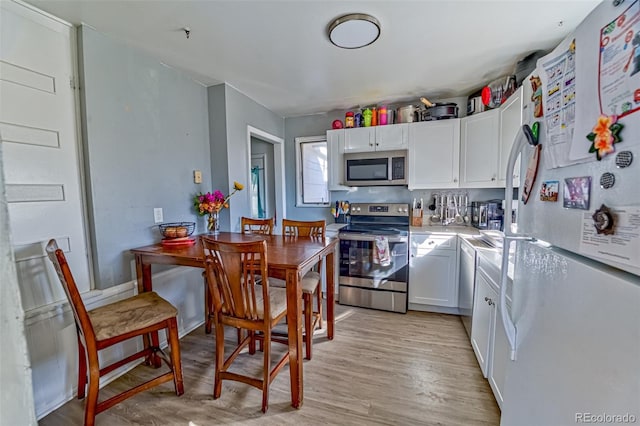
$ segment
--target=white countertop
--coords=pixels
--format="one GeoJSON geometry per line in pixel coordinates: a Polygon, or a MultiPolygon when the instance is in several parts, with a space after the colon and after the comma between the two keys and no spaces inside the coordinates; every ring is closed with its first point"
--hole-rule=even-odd
{"type": "Polygon", "coordinates": [[[326,226],[326,231],[329,232],[338,232],[341,228],[346,226],[348,224],[344,223],[331,223],[327,225],[326,226]]]}
{"type": "Polygon", "coordinates": [[[422,234],[442,233],[449,234],[454,234],[462,236],[473,236],[480,235],[478,229],[468,226],[431,226],[413,227],[413,226],[409,228],[411,233],[422,234]]]}
{"type": "MultiPolygon", "coordinates": [[[[457,235],[466,240],[473,240],[481,235],[479,230],[470,226],[423,226],[421,227],[410,227],[410,232],[418,235],[441,234],[457,235]]],[[[499,277],[502,259],[502,249],[498,249],[489,247],[484,248],[475,244],[472,244],[477,253],[488,263],[493,271],[494,276],[499,277]]],[[[513,261],[509,261],[508,278],[513,281],[514,266],[513,261]]]]}

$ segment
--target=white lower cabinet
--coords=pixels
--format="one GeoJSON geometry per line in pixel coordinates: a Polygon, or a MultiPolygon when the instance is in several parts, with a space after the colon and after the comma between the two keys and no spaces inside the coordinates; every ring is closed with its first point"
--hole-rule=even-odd
{"type": "Polygon", "coordinates": [[[497,402],[501,409],[504,401],[504,389],[507,366],[510,361],[510,348],[508,340],[501,318],[501,314],[499,302],[495,310],[496,316],[493,338],[493,348],[489,363],[489,374],[488,379],[497,402]]]}
{"type": "MultiPolygon", "coordinates": [[[[487,276],[481,266],[477,271],[471,334],[471,342],[483,374],[488,380],[500,409],[504,400],[504,387],[507,367],[510,361],[510,349],[508,339],[502,322],[499,301],[499,293],[498,286],[494,281],[493,275],[487,276]]],[[[509,303],[510,299],[507,292],[507,309],[510,309],[509,303]]]]}
{"type": "Polygon", "coordinates": [[[496,317],[496,311],[495,307],[498,302],[498,294],[491,285],[483,274],[477,272],[476,277],[476,284],[474,300],[474,307],[472,321],[471,343],[481,368],[484,378],[488,377],[489,371],[489,360],[491,356],[493,330],[495,325],[496,317]]]}
{"type": "Polygon", "coordinates": [[[458,304],[457,235],[431,234],[412,234],[410,238],[409,294],[409,303],[413,304],[457,308],[458,304]]]}

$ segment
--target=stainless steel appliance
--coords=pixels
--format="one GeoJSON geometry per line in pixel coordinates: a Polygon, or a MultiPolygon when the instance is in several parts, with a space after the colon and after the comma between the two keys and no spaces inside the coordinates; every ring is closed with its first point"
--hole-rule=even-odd
{"type": "Polygon", "coordinates": [[[403,313],[407,312],[408,270],[409,255],[408,244],[409,220],[409,204],[382,203],[372,204],[357,203],[351,205],[351,224],[339,230],[340,252],[339,303],[343,304],[403,313]],[[389,262],[387,267],[375,262],[374,255],[377,237],[385,237],[379,240],[388,242],[389,262]]]}
{"type": "Polygon", "coordinates": [[[501,230],[503,223],[503,212],[502,208],[503,202],[502,200],[488,200],[490,201],[476,202],[472,202],[472,215],[471,222],[474,227],[481,229],[501,230]]]}
{"type": "Polygon", "coordinates": [[[433,103],[432,106],[418,111],[418,121],[430,121],[454,118],[458,118],[458,108],[457,104],[453,103],[433,103]]]}
{"type": "Polygon", "coordinates": [[[344,171],[345,175],[346,185],[351,186],[407,185],[407,150],[396,150],[394,151],[384,151],[360,153],[352,153],[344,154],[345,167],[344,171]]]}
{"type": "Polygon", "coordinates": [[[419,109],[419,107],[415,105],[406,105],[408,106],[398,107],[396,114],[396,123],[409,123],[418,121],[416,116],[419,109]]]}

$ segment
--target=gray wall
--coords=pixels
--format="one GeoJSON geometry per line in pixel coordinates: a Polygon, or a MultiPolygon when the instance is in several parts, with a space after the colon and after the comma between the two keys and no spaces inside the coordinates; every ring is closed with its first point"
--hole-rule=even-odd
{"type": "MultiPolygon", "coordinates": [[[[210,110],[210,120],[217,123],[223,115],[225,120],[226,141],[221,132],[211,133],[211,154],[215,161],[213,174],[218,178],[213,181],[213,189],[219,189],[227,194],[235,180],[248,186],[250,175],[250,144],[247,131],[248,125],[275,136],[284,139],[284,119],[227,84],[208,87],[209,105],[217,107],[210,110]],[[220,175],[223,169],[227,173],[226,179],[220,175]],[[224,110],[219,109],[222,105],[220,98],[224,98],[224,110]],[[227,164],[222,164],[225,157],[227,164]]],[[[245,190],[236,194],[230,201],[230,208],[222,211],[221,218],[221,230],[239,230],[240,217],[250,215],[250,206],[249,191],[245,190]]],[[[285,171],[287,179],[290,179],[289,168],[285,171]]],[[[295,174],[295,166],[291,172],[295,174]]],[[[282,217],[280,212],[277,217],[282,217]]]]}
{"type": "MultiPolygon", "coordinates": [[[[324,135],[331,127],[333,120],[337,119],[344,120],[345,112],[341,110],[328,113],[288,118],[285,119],[286,149],[286,163],[295,165],[295,137],[324,135]]],[[[363,187],[353,188],[349,191],[331,191],[331,202],[338,200],[347,200],[351,202],[387,202],[408,203],[414,198],[424,198],[425,202],[435,190],[422,190],[410,191],[405,187],[382,186],[378,187],[363,187]]],[[[295,179],[287,179],[287,207],[290,218],[300,220],[313,220],[323,218],[329,222],[333,221],[329,208],[295,207],[296,193],[295,179]]],[[[469,200],[504,199],[504,189],[468,189],[469,200]]]]}
{"type": "Polygon", "coordinates": [[[185,75],[134,49],[105,36],[84,25],[79,32],[79,42],[84,151],[96,284],[99,289],[110,287],[136,278],[131,267],[130,248],[157,242],[160,237],[153,219],[153,209],[160,206],[164,211],[164,221],[198,221],[191,201],[196,192],[209,190],[211,166],[209,155],[209,130],[206,88],[185,75]],[[204,185],[193,184],[193,172],[196,168],[202,171],[204,185]]]}
{"type": "MultiPolygon", "coordinates": [[[[225,84],[211,86],[207,90],[209,121],[209,126],[211,174],[211,179],[205,192],[212,191],[219,189],[226,195],[231,185],[229,184],[228,167],[227,124],[226,126],[226,101],[225,84]]],[[[228,212],[223,210],[221,217],[225,218],[221,223],[221,228],[228,231],[228,212]]],[[[241,195],[237,194],[236,199],[241,195]]]]}

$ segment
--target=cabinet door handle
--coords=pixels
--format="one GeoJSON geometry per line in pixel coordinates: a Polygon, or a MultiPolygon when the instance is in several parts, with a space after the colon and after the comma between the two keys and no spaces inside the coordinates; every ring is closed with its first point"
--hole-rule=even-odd
{"type": "Polygon", "coordinates": [[[490,299],[488,297],[485,297],[484,299],[487,303],[490,299]]]}
{"type": "Polygon", "coordinates": [[[458,182],[458,180],[459,179],[455,178],[454,177],[453,182],[458,182]]]}
{"type": "Polygon", "coordinates": [[[496,179],[496,177],[492,177],[491,180],[491,181],[495,181],[496,179]]]}

